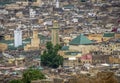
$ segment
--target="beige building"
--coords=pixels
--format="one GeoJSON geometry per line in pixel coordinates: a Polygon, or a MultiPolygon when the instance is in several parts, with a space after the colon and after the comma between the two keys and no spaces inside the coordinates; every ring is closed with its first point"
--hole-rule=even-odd
{"type": "Polygon", "coordinates": [[[70,37],[65,37],[64,36],[63,41],[65,45],[69,44],[69,42],[73,39],[70,37]]]}
{"type": "Polygon", "coordinates": [[[120,58],[112,57],[110,55],[109,60],[109,62],[112,63],[120,64],[120,58]]]}
{"type": "Polygon", "coordinates": [[[18,67],[22,66],[20,67],[24,66],[24,63],[25,59],[23,58],[14,58],[12,59],[8,59],[8,64],[12,64],[10,65],[14,64],[16,66],[20,66],[18,67]]]}
{"type": "Polygon", "coordinates": [[[34,3],[31,5],[35,6],[39,6],[38,7],[42,5],[42,1],[40,0],[36,0],[36,2],[32,2],[34,3]]]}
{"type": "Polygon", "coordinates": [[[41,24],[42,24],[44,20],[42,19],[38,19],[38,23],[41,24]]]}
{"type": "Polygon", "coordinates": [[[21,5],[22,3],[22,6],[28,6],[28,3],[30,2],[26,1],[21,1],[19,2],[20,1],[16,2],[16,4],[20,4],[21,5]]]}
{"type": "Polygon", "coordinates": [[[37,30],[33,30],[33,36],[31,40],[31,44],[27,44],[24,48],[25,51],[35,50],[39,50],[40,46],[40,39],[38,37],[38,31],[37,30]]]}
{"type": "Polygon", "coordinates": [[[5,40],[13,40],[13,38],[11,34],[6,34],[5,36],[5,40]]]}
{"type": "Polygon", "coordinates": [[[0,43],[0,52],[4,52],[8,47],[8,45],[3,43],[0,43]]]}
{"type": "Polygon", "coordinates": [[[11,10],[20,9],[24,9],[26,7],[22,6],[19,6],[19,4],[7,4],[5,7],[5,9],[11,10]]]}
{"type": "Polygon", "coordinates": [[[103,1],[101,0],[90,0],[94,3],[95,2],[99,3],[103,1]]]}
{"type": "Polygon", "coordinates": [[[16,17],[22,18],[23,17],[23,13],[21,12],[17,12],[16,15],[16,17]]]}
{"type": "Polygon", "coordinates": [[[97,43],[110,40],[110,39],[115,38],[117,39],[120,38],[120,34],[119,33],[107,32],[106,33],[96,34],[88,34],[88,39],[96,41],[97,43]]]}
{"type": "Polygon", "coordinates": [[[103,34],[88,34],[88,39],[93,40],[95,40],[97,42],[102,42],[102,38],[103,34]]]}

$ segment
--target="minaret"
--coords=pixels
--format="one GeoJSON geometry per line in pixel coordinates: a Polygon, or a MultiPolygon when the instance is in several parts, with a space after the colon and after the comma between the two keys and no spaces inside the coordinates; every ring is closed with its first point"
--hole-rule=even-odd
{"type": "Polygon", "coordinates": [[[52,44],[54,45],[59,44],[59,30],[58,21],[54,21],[53,23],[52,34],[52,44]]]}
{"type": "Polygon", "coordinates": [[[38,31],[37,30],[33,30],[33,38],[31,40],[31,44],[34,48],[35,47],[39,48],[40,42],[40,40],[38,36],[38,31]]]}
{"type": "Polygon", "coordinates": [[[56,3],[56,8],[59,8],[59,1],[57,0],[56,3]]]}
{"type": "Polygon", "coordinates": [[[33,39],[38,38],[38,31],[37,30],[33,30],[33,39]]]}
{"type": "Polygon", "coordinates": [[[17,47],[21,45],[22,45],[22,30],[21,32],[20,27],[18,27],[14,32],[14,46],[17,47]]]}

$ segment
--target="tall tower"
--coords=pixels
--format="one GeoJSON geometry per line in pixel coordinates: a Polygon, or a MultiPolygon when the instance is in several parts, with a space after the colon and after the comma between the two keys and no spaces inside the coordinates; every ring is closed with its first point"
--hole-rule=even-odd
{"type": "Polygon", "coordinates": [[[59,44],[59,30],[58,21],[54,21],[53,23],[52,34],[52,44],[54,45],[59,44]]]}
{"type": "Polygon", "coordinates": [[[24,48],[25,51],[35,50],[39,50],[40,46],[40,40],[38,35],[38,31],[39,30],[35,29],[33,31],[33,36],[31,40],[31,44],[27,44],[24,48]]]}
{"type": "Polygon", "coordinates": [[[38,37],[38,31],[37,30],[33,30],[33,37],[31,41],[31,45],[34,47],[39,48],[40,43],[40,39],[38,37]]]}
{"type": "Polygon", "coordinates": [[[19,28],[15,30],[14,33],[14,46],[17,47],[21,45],[22,45],[22,32],[19,28]]]}
{"type": "Polygon", "coordinates": [[[56,0],[56,8],[59,8],[59,0],[56,0]]]}

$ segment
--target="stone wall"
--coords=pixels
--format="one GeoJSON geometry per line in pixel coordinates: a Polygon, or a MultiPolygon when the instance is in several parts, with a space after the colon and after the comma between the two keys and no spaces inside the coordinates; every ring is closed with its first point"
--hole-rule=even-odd
{"type": "Polygon", "coordinates": [[[88,75],[80,75],[74,76],[69,79],[68,83],[118,83],[117,79],[114,77],[114,73],[112,72],[100,72],[96,75],[98,76],[92,77],[91,77],[88,75]]]}

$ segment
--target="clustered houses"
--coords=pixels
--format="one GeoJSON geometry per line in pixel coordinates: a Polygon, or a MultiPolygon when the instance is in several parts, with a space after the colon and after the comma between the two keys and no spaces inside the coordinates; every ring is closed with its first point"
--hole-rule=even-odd
{"type": "MultiPolygon", "coordinates": [[[[58,73],[62,78],[61,74],[72,73],[80,73],[83,71],[81,70],[86,70],[88,75],[88,71],[85,66],[87,63],[87,66],[90,65],[94,66],[93,70],[95,69],[96,71],[101,70],[103,69],[98,67],[103,63],[112,63],[114,66],[114,63],[120,63],[120,20],[119,15],[120,7],[119,9],[120,0],[0,0],[0,35],[4,36],[4,40],[0,40],[0,53],[2,50],[3,54],[1,52],[0,55],[0,61],[3,65],[2,64],[2,68],[9,68],[10,65],[15,65],[19,67],[21,63],[24,69],[24,67],[36,66],[40,65],[40,56],[45,49],[46,42],[50,41],[54,44],[52,45],[60,44],[64,47],[59,51],[60,55],[64,57],[64,62],[63,66],[61,70],[65,72],[60,73],[56,69],[54,73],[58,76],[58,73]],[[17,26],[20,25],[19,29],[22,31],[22,35],[20,40],[22,40],[22,45],[18,47],[14,47],[14,30],[19,27],[17,26]],[[12,1],[11,3],[2,5],[4,4],[1,3],[6,1],[12,1]],[[21,56],[23,55],[24,57],[21,56]],[[67,67],[68,69],[65,68],[67,67]]],[[[67,78],[72,74],[67,74],[68,75],[63,77],[63,79],[67,78]]],[[[47,74],[51,79],[53,74],[47,73],[47,74]]],[[[50,69],[47,68],[48,73],[50,69]]],[[[16,37],[16,38],[20,37],[20,35],[16,37]]],[[[7,72],[1,72],[5,74],[7,72]]],[[[107,69],[109,69],[108,66],[107,69]]],[[[12,77],[11,74],[10,77],[12,77]]]]}
{"type": "MultiPolygon", "coordinates": [[[[97,40],[101,39],[102,40],[101,42],[93,41],[88,39],[87,36],[86,36],[82,34],[78,35],[76,38],[72,39],[69,43],[70,44],[66,46],[66,45],[62,47],[62,51],[60,52],[63,56],[65,60],[64,61],[64,66],[78,66],[82,64],[89,63],[93,64],[100,63],[119,63],[119,59],[117,61],[115,57],[119,58],[119,52],[117,52],[117,54],[114,53],[117,51],[119,51],[120,47],[119,49],[120,42],[119,41],[119,37],[117,38],[116,39],[113,35],[113,33],[105,33],[105,35],[104,33],[102,37],[101,35],[99,39],[95,37],[94,38],[93,40],[97,40]]],[[[91,39],[93,37],[92,35],[91,39]]],[[[90,37],[89,35],[88,37],[90,37]]]]}
{"type": "MultiPolygon", "coordinates": [[[[76,57],[81,57],[85,55],[87,57],[86,53],[87,54],[92,55],[92,60],[96,54],[94,54],[98,51],[101,51],[102,55],[109,55],[111,54],[118,49],[119,49],[119,43],[105,43],[112,39],[116,38],[114,39],[120,38],[119,29],[119,20],[118,15],[119,17],[119,12],[117,12],[119,9],[119,0],[114,1],[112,0],[108,1],[102,0],[75,0],[65,1],[61,0],[56,2],[56,1],[51,0],[51,2],[48,0],[38,0],[34,2],[24,1],[19,1],[19,0],[11,4],[7,4],[3,6],[0,6],[0,17],[1,15],[0,22],[0,30],[0,34],[4,34],[6,42],[8,40],[13,40],[14,34],[13,36],[13,32],[16,28],[18,24],[21,24],[22,35],[23,39],[23,43],[25,42],[27,44],[24,47],[25,50],[31,49],[33,48],[38,50],[40,47],[39,48],[40,41],[46,43],[46,41],[50,41],[48,40],[44,40],[37,38],[35,38],[31,39],[31,43],[24,41],[24,39],[29,38],[34,34],[32,34],[32,30],[37,29],[38,33],[38,34],[42,34],[42,36],[47,37],[53,40],[51,32],[57,33],[58,37],[57,38],[58,41],[60,36],[60,44],[65,45],[63,48],[68,49],[68,50],[63,51],[65,55],[77,55],[76,57]],[[59,34],[58,35],[58,31],[51,30],[53,26],[53,21],[57,19],[59,26],[58,25],[59,30],[59,34]],[[77,35],[80,34],[78,38],[74,39],[76,35],[77,35]],[[85,36],[81,34],[82,33],[85,33],[85,36]]],[[[8,45],[8,50],[10,46],[14,43],[10,41],[9,43],[4,42],[8,45]]],[[[82,60],[84,64],[84,60],[77,59],[79,60],[76,61],[82,62],[82,60]]],[[[74,56],[70,56],[72,57],[69,59],[74,59],[76,58],[71,58],[74,56]]],[[[105,61],[100,61],[103,62],[107,62],[105,61]]],[[[89,59],[88,62],[90,62],[89,59]]],[[[93,59],[92,62],[94,61],[93,59]]],[[[86,60],[85,63],[87,62],[86,60]]]]}

